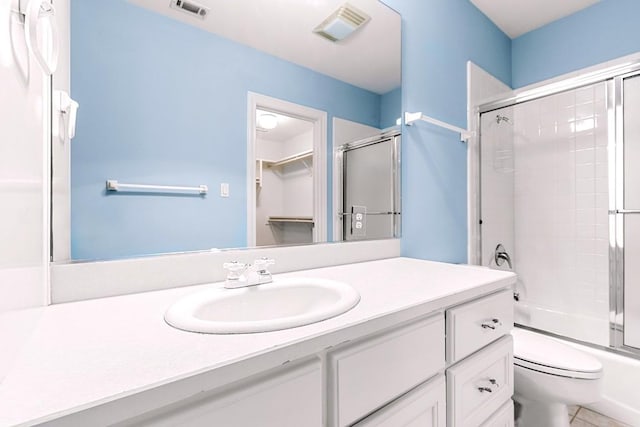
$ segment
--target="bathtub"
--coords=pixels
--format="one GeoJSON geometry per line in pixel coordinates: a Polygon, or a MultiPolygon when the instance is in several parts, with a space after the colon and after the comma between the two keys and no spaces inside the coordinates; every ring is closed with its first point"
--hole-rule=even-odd
{"type": "Polygon", "coordinates": [[[640,426],[640,360],[610,352],[574,343],[566,342],[570,345],[594,356],[600,360],[604,367],[603,390],[603,398],[600,402],[586,406],[595,411],[633,426],[640,426]]]}

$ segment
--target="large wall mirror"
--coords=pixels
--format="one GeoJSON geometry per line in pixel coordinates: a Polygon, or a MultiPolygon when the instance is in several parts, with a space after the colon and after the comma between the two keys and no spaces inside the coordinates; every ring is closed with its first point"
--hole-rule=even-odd
{"type": "Polygon", "coordinates": [[[395,237],[399,236],[399,137],[397,121],[401,114],[401,16],[378,0],[271,0],[231,1],[211,0],[70,0],[70,96],[79,103],[75,138],[69,143],[68,166],[54,153],[53,261],[114,259],[176,252],[395,237]],[[68,168],[69,189],[55,181],[56,169],[68,168]]]}

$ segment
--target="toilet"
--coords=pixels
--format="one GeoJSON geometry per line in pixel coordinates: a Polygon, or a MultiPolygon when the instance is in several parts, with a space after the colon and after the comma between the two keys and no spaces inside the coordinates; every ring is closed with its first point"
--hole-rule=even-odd
{"type": "Polygon", "coordinates": [[[549,337],[517,327],[511,333],[514,340],[514,365],[515,401],[520,405],[517,412],[516,427],[569,427],[568,406],[588,404],[598,401],[601,395],[603,368],[601,362],[594,357],[549,337]]]}

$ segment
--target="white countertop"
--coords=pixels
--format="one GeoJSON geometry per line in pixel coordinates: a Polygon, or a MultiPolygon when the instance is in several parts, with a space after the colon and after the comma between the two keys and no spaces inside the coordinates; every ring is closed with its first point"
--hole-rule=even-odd
{"type": "MultiPolygon", "coordinates": [[[[515,274],[479,267],[461,266],[404,258],[390,259],[275,275],[274,280],[283,277],[313,277],[339,280],[349,283],[361,293],[361,302],[346,314],[314,324],[275,332],[234,335],[209,335],[181,331],[168,326],[162,318],[166,309],[181,296],[218,284],[197,286],[56,305],[30,310],[17,317],[3,316],[0,322],[8,322],[12,319],[30,317],[34,324],[0,386],[0,426],[30,424],[49,420],[203,373],[225,372],[211,386],[222,385],[250,374],[247,363],[266,366],[264,359],[271,355],[270,363],[276,366],[287,360],[313,354],[325,348],[395,323],[405,315],[427,314],[511,285],[515,282],[515,274]],[[244,361],[242,369],[232,369],[244,361]]],[[[11,325],[0,323],[0,339],[4,338],[1,331],[11,331],[11,325]]]]}

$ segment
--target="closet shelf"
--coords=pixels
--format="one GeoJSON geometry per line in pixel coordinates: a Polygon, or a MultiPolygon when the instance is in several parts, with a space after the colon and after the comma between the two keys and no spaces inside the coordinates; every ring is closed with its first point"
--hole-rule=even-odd
{"type": "Polygon", "coordinates": [[[296,216],[270,216],[267,221],[271,224],[272,223],[302,223],[313,224],[314,222],[312,217],[296,216]]]}
{"type": "Polygon", "coordinates": [[[313,150],[308,150],[291,156],[285,157],[279,160],[271,161],[267,160],[263,160],[263,163],[267,166],[274,167],[278,167],[293,163],[298,161],[302,161],[313,158],[313,150]]]}

